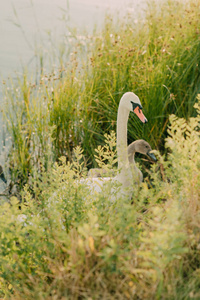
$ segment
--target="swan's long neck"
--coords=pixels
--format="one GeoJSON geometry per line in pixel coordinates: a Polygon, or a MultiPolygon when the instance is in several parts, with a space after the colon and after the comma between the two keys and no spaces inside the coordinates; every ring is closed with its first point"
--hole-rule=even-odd
{"type": "Polygon", "coordinates": [[[129,111],[125,108],[120,105],[119,106],[118,110],[117,123],[117,145],[118,163],[118,167],[119,169],[128,167],[128,163],[127,144],[127,126],[129,114],[129,111]]]}

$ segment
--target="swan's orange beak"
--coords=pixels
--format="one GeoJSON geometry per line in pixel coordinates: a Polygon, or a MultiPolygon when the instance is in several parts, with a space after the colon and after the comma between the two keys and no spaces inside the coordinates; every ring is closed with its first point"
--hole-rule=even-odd
{"type": "Polygon", "coordinates": [[[148,121],[144,115],[141,108],[140,109],[138,105],[133,111],[134,111],[134,112],[143,123],[147,123],[148,121]]]}

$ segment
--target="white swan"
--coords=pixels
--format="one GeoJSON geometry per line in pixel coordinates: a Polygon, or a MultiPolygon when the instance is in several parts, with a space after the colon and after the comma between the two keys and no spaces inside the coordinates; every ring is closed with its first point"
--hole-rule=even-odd
{"type": "MultiPolygon", "coordinates": [[[[122,191],[126,188],[133,186],[133,179],[134,175],[129,165],[127,149],[127,126],[129,115],[131,111],[135,113],[143,123],[148,122],[142,111],[142,106],[140,101],[137,95],[132,92],[126,92],[122,97],[119,104],[117,118],[117,147],[118,163],[118,167],[119,173],[114,179],[121,183],[122,191]]],[[[105,181],[112,180],[114,178],[87,178],[82,181],[85,182],[96,191],[99,192],[101,191],[102,185],[105,181]]]]}

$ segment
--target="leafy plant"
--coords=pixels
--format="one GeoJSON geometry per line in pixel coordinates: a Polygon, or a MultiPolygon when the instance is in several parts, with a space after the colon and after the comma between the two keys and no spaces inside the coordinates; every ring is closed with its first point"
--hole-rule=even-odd
{"type": "MultiPolygon", "coordinates": [[[[151,167],[148,178],[143,182],[139,193],[135,189],[131,200],[125,197],[117,197],[115,202],[110,201],[109,194],[113,190],[115,183],[106,183],[100,194],[93,194],[86,184],[86,173],[82,150],[78,146],[74,151],[72,163],[66,162],[66,158],[62,157],[59,162],[54,164],[49,172],[44,170],[34,177],[34,191],[29,192],[30,186],[26,185],[23,192],[21,202],[14,196],[9,203],[1,205],[0,232],[0,282],[1,296],[10,299],[78,299],[91,297],[95,299],[199,299],[199,268],[200,264],[199,255],[199,235],[200,163],[199,139],[200,97],[195,106],[198,115],[185,120],[171,115],[166,144],[168,155],[164,158],[157,150],[158,164],[151,167]],[[148,188],[149,182],[153,184],[148,188]]],[[[113,143],[114,136],[112,132],[110,136],[106,135],[107,144],[100,152],[103,165],[106,160],[112,164],[113,160],[108,159],[108,151],[113,143]]],[[[114,157],[115,147],[114,152],[109,157],[114,157]]]]}

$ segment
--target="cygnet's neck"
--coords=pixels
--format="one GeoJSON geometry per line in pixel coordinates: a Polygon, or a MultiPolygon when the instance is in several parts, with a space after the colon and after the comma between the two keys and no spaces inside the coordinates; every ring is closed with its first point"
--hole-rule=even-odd
{"type": "Polygon", "coordinates": [[[128,146],[128,156],[129,164],[135,165],[135,160],[136,146],[136,142],[138,141],[136,141],[134,142],[128,146]]]}

